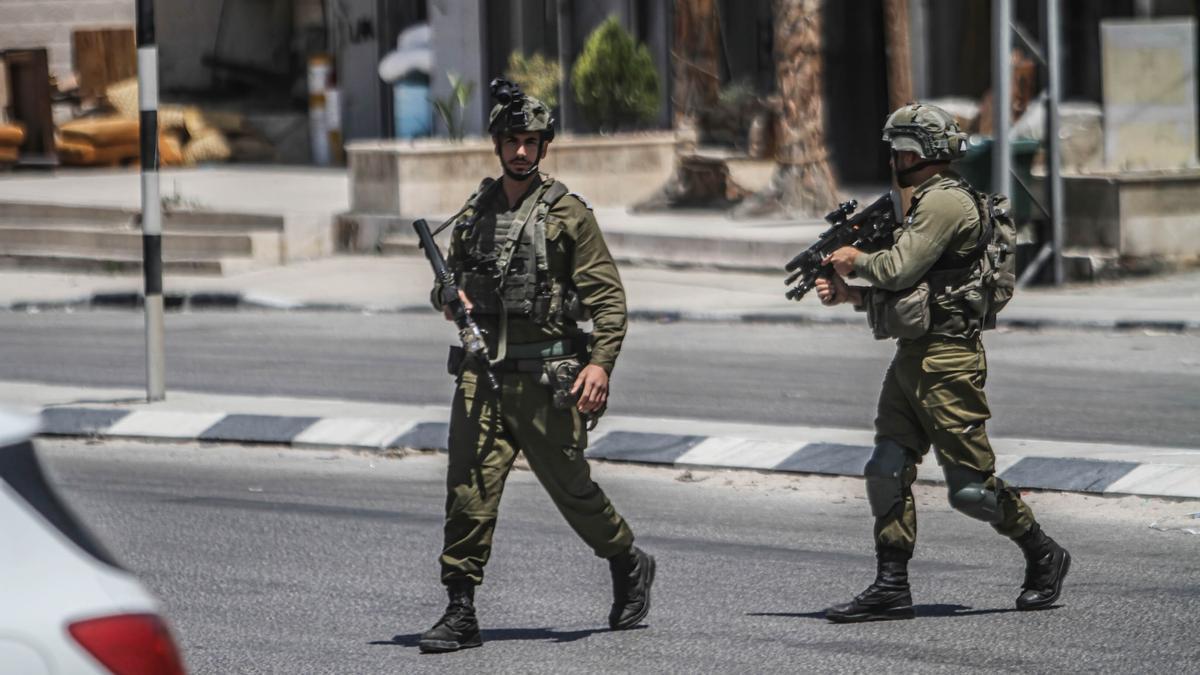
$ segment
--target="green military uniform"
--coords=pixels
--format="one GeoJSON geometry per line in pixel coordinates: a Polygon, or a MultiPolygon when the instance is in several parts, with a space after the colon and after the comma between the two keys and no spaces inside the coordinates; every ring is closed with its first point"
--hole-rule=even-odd
{"type": "MultiPolygon", "coordinates": [[[[936,303],[931,303],[931,323],[928,335],[914,339],[902,339],[883,382],[875,422],[877,447],[886,447],[890,441],[904,448],[908,460],[902,466],[870,467],[888,474],[899,471],[902,484],[898,502],[876,504],[875,538],[878,549],[912,554],[916,537],[916,515],[911,486],[916,477],[916,465],[932,444],[950,486],[952,504],[973,516],[988,519],[999,533],[1014,538],[1026,533],[1034,523],[1033,514],[1015,490],[1009,489],[995,476],[995,456],[984,429],[990,413],[983,389],[987,373],[985,352],[979,335],[960,314],[936,303]],[[997,497],[997,512],[969,503],[974,494],[957,495],[965,485],[977,484],[997,497]]],[[[869,305],[871,292],[901,292],[928,278],[939,262],[949,257],[966,258],[975,247],[984,230],[976,200],[962,187],[963,179],[947,169],[914,188],[913,203],[892,248],[858,256],[854,265],[855,275],[872,284],[866,299],[869,305]]]]}
{"type": "MultiPolygon", "coordinates": [[[[449,370],[458,376],[450,422],[446,512],[441,570],[449,601],[445,613],[419,640],[421,652],[446,652],[483,645],[473,600],[488,560],[503,486],[519,451],[570,525],[599,557],[606,558],[613,581],[613,601],[607,619],[612,630],[632,629],[648,615],[656,561],[633,544],[633,532],[592,478],[584,453],[587,443],[587,423],[603,412],[594,410],[606,381],[593,366],[611,375],[626,331],[625,297],[620,277],[590,208],[562,184],[538,173],[537,167],[555,133],[550,108],[499,77],[489,84],[495,101],[488,124],[505,177],[486,181],[446,226],[453,226],[447,264],[488,343],[483,350],[477,330],[462,333],[463,348],[452,348],[449,370]],[[579,412],[578,392],[571,391],[576,381],[587,382],[586,417],[579,412]],[[504,187],[508,179],[526,192],[510,204],[504,187]],[[593,334],[587,336],[578,325],[586,317],[593,322],[593,334]],[[482,368],[490,374],[483,387],[482,368]]],[[[438,308],[445,293],[462,331],[464,308],[449,288],[434,288],[433,303],[438,308]]]]}
{"type": "Polygon", "coordinates": [[[892,112],[884,126],[882,139],[891,145],[893,171],[900,187],[915,186],[912,203],[890,249],[853,255],[853,274],[872,285],[858,290],[877,338],[899,337],[897,351],[884,379],[875,420],[875,450],[864,468],[868,500],[875,520],[877,579],[849,602],[827,608],[825,618],[838,623],[914,618],[907,566],[917,541],[916,512],[912,489],[919,463],[932,444],[945,474],[950,504],[964,514],[991,524],[998,532],[1013,539],[1026,556],[1026,577],[1015,605],[1022,610],[1042,609],[1055,603],[1071,561],[1068,552],[1044,534],[1018,492],[995,476],[995,456],[984,430],[990,413],[983,389],[988,371],[980,332],[994,326],[995,314],[1011,296],[1015,236],[1003,210],[1006,199],[981,196],[947,166],[965,153],[967,137],[950,114],[935,106],[915,102],[892,112]]]}
{"type": "MultiPolygon", "coordinates": [[[[481,583],[489,555],[503,486],[517,453],[523,451],[530,467],[573,529],[599,557],[608,558],[631,549],[633,533],[592,478],[584,454],[587,443],[585,420],[574,406],[556,408],[544,365],[581,354],[611,374],[626,331],[625,295],[618,271],[591,210],[579,197],[565,192],[562,184],[539,176],[519,204],[508,204],[498,181],[482,188],[455,221],[447,262],[475,307],[473,314],[490,339],[489,352],[506,357],[493,368],[502,385],[499,393],[487,388],[471,365],[461,366],[451,412],[444,549],[440,559],[443,582],[481,583]],[[544,228],[546,286],[554,289],[541,317],[505,310],[502,297],[487,297],[488,271],[473,275],[471,270],[503,251],[505,240],[522,222],[526,224],[509,266],[517,275],[536,266],[539,232],[544,228]],[[589,341],[567,307],[576,302],[589,313],[594,327],[589,341]],[[560,195],[548,205],[546,195],[560,195]]],[[[521,284],[507,283],[504,292],[513,306],[511,289],[521,284]]]]}

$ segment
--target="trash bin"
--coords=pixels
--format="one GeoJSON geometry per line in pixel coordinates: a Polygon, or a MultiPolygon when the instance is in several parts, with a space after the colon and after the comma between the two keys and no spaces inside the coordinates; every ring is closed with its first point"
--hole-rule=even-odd
{"type": "MultiPolygon", "coordinates": [[[[994,193],[996,189],[992,179],[992,138],[975,136],[971,138],[965,156],[955,164],[955,169],[977,189],[994,193]]],[[[1025,186],[1032,187],[1031,168],[1033,160],[1040,146],[1039,141],[1029,140],[1011,140],[1010,144],[1011,154],[1011,165],[1015,174],[1025,186]]],[[[1028,193],[1014,179],[1010,196],[1013,218],[1018,223],[1031,221],[1031,203],[1028,193]]]]}
{"type": "Polygon", "coordinates": [[[429,98],[430,89],[428,76],[422,73],[413,72],[397,81],[393,86],[394,100],[394,133],[397,138],[410,139],[431,136],[433,128],[433,110],[429,98]]]}

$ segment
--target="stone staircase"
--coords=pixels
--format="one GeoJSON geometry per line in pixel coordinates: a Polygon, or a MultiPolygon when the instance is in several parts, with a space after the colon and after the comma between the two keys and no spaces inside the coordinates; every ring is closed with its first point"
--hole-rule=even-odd
{"type": "MultiPolygon", "coordinates": [[[[142,263],[142,237],[139,212],[127,209],[84,207],[29,203],[1,203],[0,208],[0,265],[73,271],[124,272],[140,270],[142,263]]],[[[222,275],[281,264],[287,259],[283,216],[189,211],[168,213],[164,215],[163,262],[164,272],[209,275],[222,275]]]]}

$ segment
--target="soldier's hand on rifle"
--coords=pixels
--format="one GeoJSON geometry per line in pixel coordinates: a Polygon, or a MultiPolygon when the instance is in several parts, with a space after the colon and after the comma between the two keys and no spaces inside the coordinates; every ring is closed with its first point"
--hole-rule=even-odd
{"type": "Polygon", "coordinates": [[[577,408],[582,413],[590,413],[602,410],[606,404],[609,378],[605,370],[600,366],[590,363],[581,370],[572,388],[571,393],[578,396],[577,408]]]}
{"type": "Polygon", "coordinates": [[[848,246],[844,246],[835,250],[822,261],[822,265],[833,265],[834,269],[839,275],[848,276],[854,271],[854,263],[861,251],[853,247],[848,246]]]}
{"type": "Polygon", "coordinates": [[[815,289],[821,302],[827,306],[834,306],[851,300],[851,290],[845,282],[839,275],[835,275],[833,279],[817,278],[815,282],[815,289]]]}
{"type": "MultiPolygon", "coordinates": [[[[465,309],[469,312],[473,309],[473,305],[465,293],[459,288],[458,293],[459,298],[463,302],[465,309]]],[[[455,320],[453,314],[448,306],[443,306],[443,314],[447,321],[451,321],[455,320]]]]}

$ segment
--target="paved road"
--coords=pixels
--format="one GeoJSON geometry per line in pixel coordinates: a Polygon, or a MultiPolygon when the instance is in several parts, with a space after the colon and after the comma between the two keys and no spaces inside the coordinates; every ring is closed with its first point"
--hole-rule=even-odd
{"type": "MultiPolygon", "coordinates": [[[[892,350],[890,343],[873,341],[864,328],[695,323],[664,324],[634,322],[615,375],[611,410],[622,414],[870,429],[878,386],[892,350]]],[[[441,318],[423,314],[366,316],[346,313],[297,314],[240,312],[173,315],[168,316],[168,387],[206,392],[318,397],[406,403],[448,403],[452,386],[442,367],[451,329],[441,318]]],[[[991,427],[995,434],[1014,437],[1193,447],[1196,441],[1195,413],[1200,402],[1200,336],[1123,333],[1015,332],[989,334],[989,397],[996,415],[991,427]]],[[[142,316],[135,312],[4,314],[0,337],[0,379],[86,386],[144,386],[142,316]]]]}
{"type": "Polygon", "coordinates": [[[947,510],[940,488],[917,486],[923,536],[912,570],[918,617],[915,621],[849,626],[828,625],[818,612],[865,587],[872,571],[867,508],[857,479],[698,472],[686,483],[675,470],[599,464],[595,474],[636,529],[641,544],[659,557],[659,575],[649,627],[621,634],[604,630],[609,588],[606,567],[576,540],[528,471],[515,471],[508,487],[493,560],[478,598],[486,643],[482,649],[442,656],[419,656],[414,641],[444,607],[434,561],[439,546],[444,457],[424,455],[393,459],[343,453],[277,449],[42,441],[42,454],[66,497],[114,550],[164,601],[193,673],[575,672],[1083,672],[1194,672],[1200,653],[1195,608],[1200,596],[1196,578],[1199,536],[1149,529],[1148,524],[1188,522],[1200,504],[1035,493],[1028,498],[1050,532],[1070,547],[1076,561],[1060,608],[1028,615],[1011,610],[1023,570],[1019,552],[984,526],[947,510]]]}

